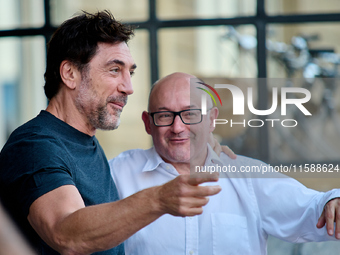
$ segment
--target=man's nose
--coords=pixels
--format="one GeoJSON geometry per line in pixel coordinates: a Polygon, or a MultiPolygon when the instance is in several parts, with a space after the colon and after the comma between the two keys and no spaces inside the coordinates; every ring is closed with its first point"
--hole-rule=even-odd
{"type": "Polygon", "coordinates": [[[185,128],[186,125],[183,123],[179,115],[175,116],[173,124],[171,126],[172,132],[177,133],[178,133],[182,132],[185,128]]]}
{"type": "Polygon", "coordinates": [[[127,95],[131,95],[134,92],[133,89],[131,78],[130,72],[127,73],[129,74],[124,74],[120,83],[118,87],[118,91],[127,95]]]}

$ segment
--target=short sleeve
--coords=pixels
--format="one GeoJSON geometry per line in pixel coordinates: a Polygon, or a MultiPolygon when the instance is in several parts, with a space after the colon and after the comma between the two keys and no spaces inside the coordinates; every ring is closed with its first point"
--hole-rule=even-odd
{"type": "Polygon", "coordinates": [[[30,206],[36,199],[45,194],[55,189],[65,185],[75,185],[75,184],[69,172],[65,170],[61,169],[45,168],[33,173],[25,179],[21,185],[22,190],[17,193],[21,196],[17,198],[19,202],[23,207],[22,208],[26,216],[28,215],[30,206]]]}
{"type": "Polygon", "coordinates": [[[63,185],[75,185],[71,171],[72,167],[69,162],[67,155],[64,149],[56,139],[52,137],[46,137],[31,135],[19,139],[5,147],[1,154],[0,159],[1,173],[0,188],[4,201],[10,208],[11,213],[18,214],[25,218],[27,217],[31,204],[39,197],[63,185]]]}

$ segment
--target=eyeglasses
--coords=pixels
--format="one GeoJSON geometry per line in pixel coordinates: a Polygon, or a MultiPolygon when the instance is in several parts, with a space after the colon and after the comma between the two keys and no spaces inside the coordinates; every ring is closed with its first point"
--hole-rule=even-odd
{"type": "Polygon", "coordinates": [[[176,116],[179,115],[183,123],[187,125],[197,124],[201,122],[202,118],[201,109],[187,109],[189,110],[184,110],[177,112],[169,111],[165,111],[155,112],[149,113],[152,118],[155,125],[156,126],[171,126],[173,123],[176,116]]]}

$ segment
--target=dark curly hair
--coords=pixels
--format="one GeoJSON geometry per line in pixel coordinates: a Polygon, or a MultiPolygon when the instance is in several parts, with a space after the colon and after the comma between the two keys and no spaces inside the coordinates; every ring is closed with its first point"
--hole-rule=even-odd
{"type": "Polygon", "coordinates": [[[71,61],[78,69],[81,73],[95,54],[97,49],[98,42],[111,43],[128,42],[134,34],[133,32],[134,28],[132,26],[123,24],[116,20],[110,12],[106,10],[92,14],[84,12],[80,15],[65,21],[54,33],[48,44],[47,55],[47,62],[46,71],[44,75],[45,80],[45,84],[44,88],[45,94],[49,100],[55,96],[58,93],[61,81],[61,78],[59,69],[62,61],[67,60],[71,61]]]}

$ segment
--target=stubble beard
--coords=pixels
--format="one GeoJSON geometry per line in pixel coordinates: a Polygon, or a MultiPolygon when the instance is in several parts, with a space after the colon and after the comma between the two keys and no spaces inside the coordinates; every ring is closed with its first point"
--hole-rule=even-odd
{"type": "Polygon", "coordinates": [[[107,130],[113,130],[118,128],[120,124],[120,115],[123,110],[117,109],[113,109],[113,114],[110,113],[108,109],[108,104],[111,102],[123,102],[125,106],[128,97],[123,95],[119,96],[112,96],[108,97],[104,103],[101,103],[100,99],[96,91],[92,90],[92,84],[90,78],[89,80],[86,74],[85,74],[77,96],[75,102],[76,107],[80,113],[81,113],[86,117],[89,124],[96,129],[107,130]]]}
{"type": "MultiPolygon", "coordinates": [[[[190,156],[191,156],[190,152],[192,148],[191,147],[191,133],[189,137],[190,137],[189,144],[184,145],[180,145],[174,146],[169,144],[169,142],[165,142],[167,143],[167,148],[165,153],[164,153],[170,162],[183,163],[190,163],[190,156]]],[[[171,138],[175,138],[175,137],[179,138],[182,136],[175,135],[173,136],[171,136],[171,138]]]]}
{"type": "Polygon", "coordinates": [[[107,107],[107,103],[104,105],[100,105],[94,110],[92,115],[88,116],[89,121],[93,127],[94,126],[96,129],[107,130],[113,130],[118,128],[120,124],[120,118],[121,110],[115,109],[113,114],[110,114],[107,107]]]}

